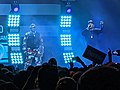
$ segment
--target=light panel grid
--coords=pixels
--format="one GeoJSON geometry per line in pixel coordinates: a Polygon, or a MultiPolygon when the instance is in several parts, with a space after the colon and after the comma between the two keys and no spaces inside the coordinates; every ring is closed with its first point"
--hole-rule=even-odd
{"type": "Polygon", "coordinates": [[[67,28],[71,27],[71,22],[72,16],[70,15],[68,16],[61,16],[60,23],[60,27],[64,27],[63,28],[67,27],[67,28]]]}
{"type": "Polygon", "coordinates": [[[60,37],[61,42],[61,46],[71,46],[71,34],[61,34],[60,37]]]}
{"type": "Polygon", "coordinates": [[[76,61],[71,59],[74,57],[74,53],[72,52],[66,52],[64,53],[63,54],[63,55],[65,63],[75,62],[76,61]]]}
{"type": "Polygon", "coordinates": [[[14,64],[23,64],[23,60],[22,53],[20,52],[12,52],[11,54],[10,52],[11,63],[14,64]]]}
{"type": "Polygon", "coordinates": [[[20,46],[20,35],[18,34],[8,34],[8,45],[11,46],[20,46]]]}
{"type": "Polygon", "coordinates": [[[8,15],[8,27],[19,27],[20,21],[20,15],[10,15],[12,14],[8,15]]]}

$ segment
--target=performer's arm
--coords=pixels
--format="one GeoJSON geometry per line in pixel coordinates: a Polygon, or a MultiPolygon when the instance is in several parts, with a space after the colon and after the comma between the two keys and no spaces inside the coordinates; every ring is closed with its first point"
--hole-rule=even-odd
{"type": "Polygon", "coordinates": [[[43,38],[41,38],[41,54],[43,57],[44,49],[43,38]]]}
{"type": "Polygon", "coordinates": [[[100,21],[100,28],[94,28],[94,30],[99,30],[97,31],[103,30],[104,24],[103,26],[104,22],[102,21],[100,21]]]}
{"type": "Polygon", "coordinates": [[[103,30],[100,28],[94,28],[94,30],[99,31],[103,30]]]}
{"type": "Polygon", "coordinates": [[[44,48],[43,39],[40,35],[40,41],[39,39],[40,43],[39,50],[40,57],[42,57],[44,52],[44,48]]]}
{"type": "Polygon", "coordinates": [[[27,47],[27,42],[26,44],[27,41],[28,33],[26,33],[23,39],[23,49],[24,53],[26,53],[27,47]]]}
{"type": "Polygon", "coordinates": [[[75,60],[81,64],[84,68],[87,68],[87,64],[86,66],[85,63],[77,56],[78,57],[74,57],[71,59],[75,60]]]}

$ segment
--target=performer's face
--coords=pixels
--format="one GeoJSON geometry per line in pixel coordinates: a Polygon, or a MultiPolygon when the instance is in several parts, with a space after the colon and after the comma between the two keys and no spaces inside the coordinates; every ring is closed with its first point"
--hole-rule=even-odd
{"type": "Polygon", "coordinates": [[[31,26],[30,28],[33,33],[35,30],[35,26],[31,26]]]}
{"type": "Polygon", "coordinates": [[[35,31],[35,27],[31,27],[31,31],[35,32],[33,31],[35,31]]]}

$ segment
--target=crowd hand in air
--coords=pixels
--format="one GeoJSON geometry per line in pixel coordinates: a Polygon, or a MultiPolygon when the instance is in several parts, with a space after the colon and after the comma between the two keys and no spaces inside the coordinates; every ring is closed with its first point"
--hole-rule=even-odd
{"type": "Polygon", "coordinates": [[[73,62],[71,60],[69,64],[70,64],[70,68],[71,70],[74,66],[73,62]]]}
{"type": "Polygon", "coordinates": [[[87,67],[81,59],[77,56],[75,57],[73,57],[72,60],[76,60],[76,62],[79,62],[84,68],[88,68],[87,67]]]}

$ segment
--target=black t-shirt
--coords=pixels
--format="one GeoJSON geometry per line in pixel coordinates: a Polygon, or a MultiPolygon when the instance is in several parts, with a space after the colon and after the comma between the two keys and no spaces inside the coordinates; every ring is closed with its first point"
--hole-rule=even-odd
{"type": "Polygon", "coordinates": [[[27,39],[27,43],[26,41],[27,45],[27,48],[36,49],[38,49],[41,43],[40,36],[40,34],[36,32],[35,34],[31,33],[29,35],[27,39]]]}

